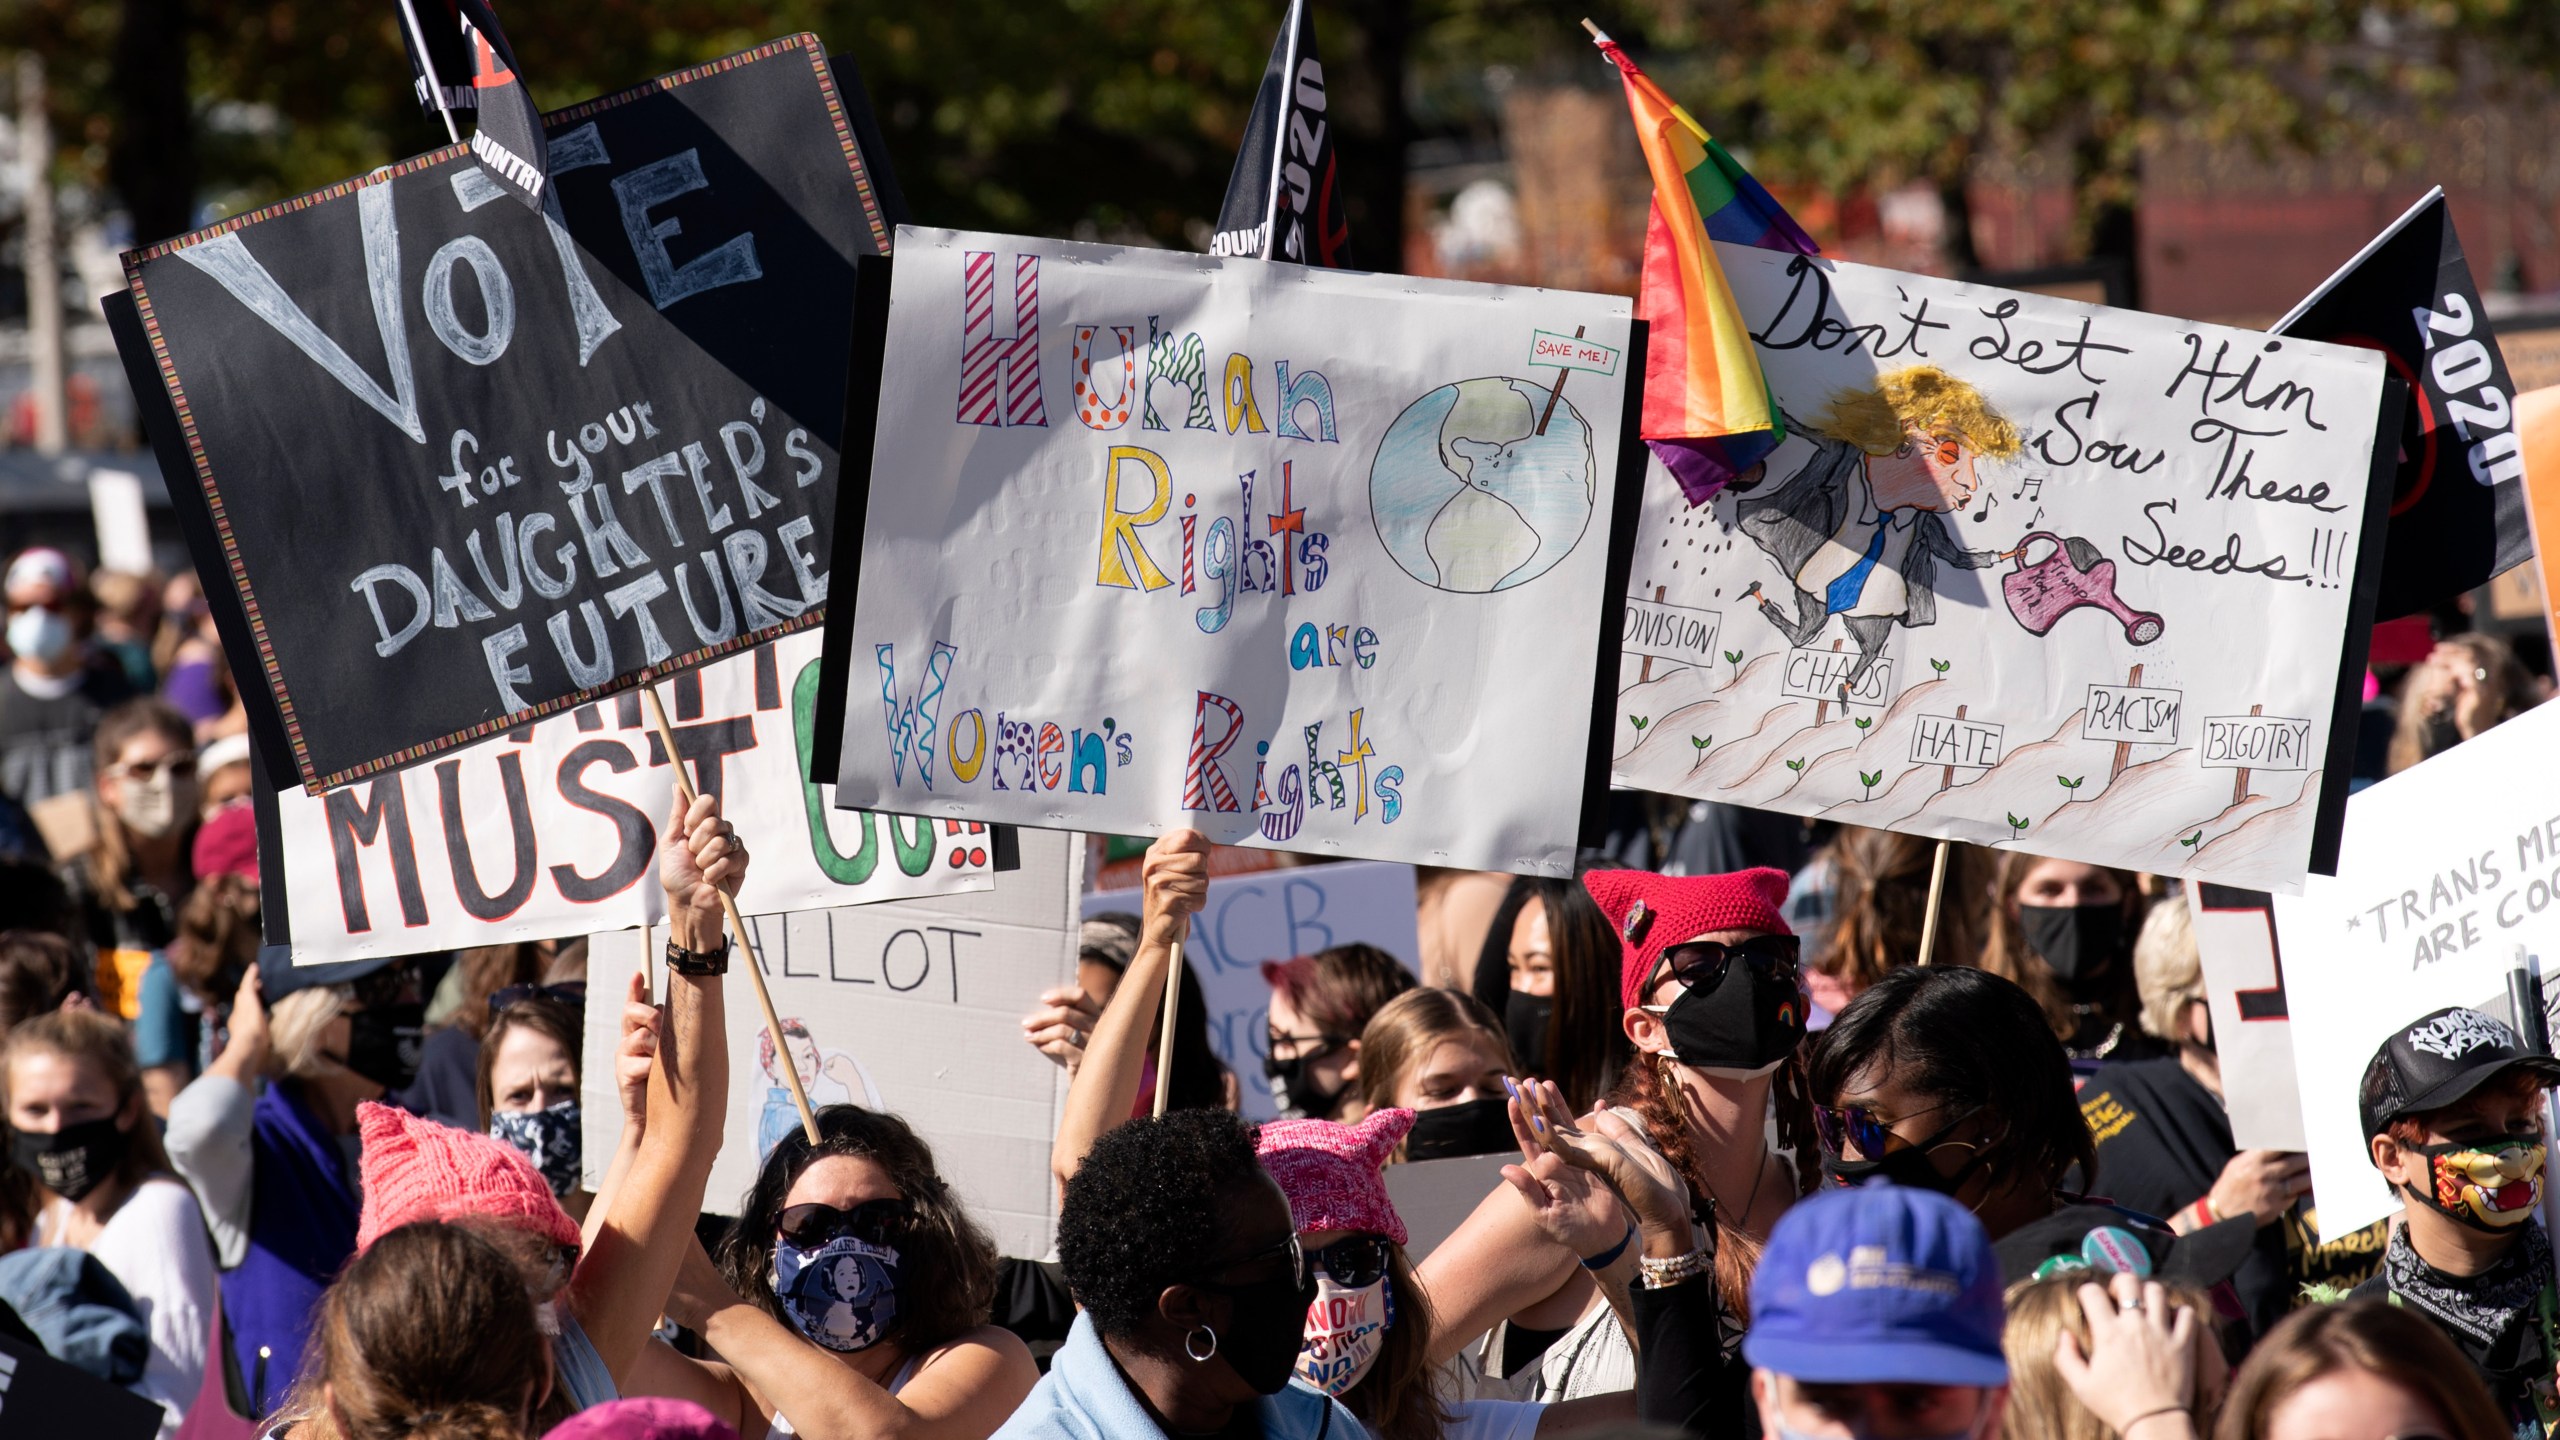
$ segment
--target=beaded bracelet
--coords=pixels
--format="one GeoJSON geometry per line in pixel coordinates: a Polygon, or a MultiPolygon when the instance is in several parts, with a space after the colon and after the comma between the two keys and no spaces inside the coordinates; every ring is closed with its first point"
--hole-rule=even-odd
{"type": "Polygon", "coordinates": [[[1712,1272],[1713,1256],[1704,1250],[1694,1250],[1686,1254],[1668,1259],[1659,1259],[1649,1256],[1640,1257],[1641,1279],[1647,1289],[1665,1289],[1712,1272]]]}

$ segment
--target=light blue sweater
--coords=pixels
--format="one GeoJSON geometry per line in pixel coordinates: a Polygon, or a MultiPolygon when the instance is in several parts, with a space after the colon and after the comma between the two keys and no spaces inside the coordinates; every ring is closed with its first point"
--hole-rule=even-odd
{"type": "MultiPolygon", "coordinates": [[[[1168,1440],[1121,1374],[1088,1315],[1080,1312],[1064,1345],[1055,1353],[1050,1370],[995,1435],[992,1440],[1168,1440]]],[[[1338,1403],[1318,1393],[1291,1385],[1259,1402],[1265,1440],[1371,1440],[1362,1425],[1338,1403]]]]}

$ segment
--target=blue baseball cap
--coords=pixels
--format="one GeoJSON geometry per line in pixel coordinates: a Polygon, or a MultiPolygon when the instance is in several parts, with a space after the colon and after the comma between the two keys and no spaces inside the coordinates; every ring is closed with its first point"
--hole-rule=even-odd
{"type": "Polygon", "coordinates": [[[1819,1192],[1790,1208],[1776,1224],[1750,1285],[1751,1324],[1741,1346],[1748,1364],[1815,1384],[1907,1383],[1990,1387],[2007,1383],[2008,1369],[2001,1344],[2005,1316],[2001,1270],[1987,1234],[1971,1212],[1940,1194],[1877,1182],[1863,1187],[1819,1192]]]}

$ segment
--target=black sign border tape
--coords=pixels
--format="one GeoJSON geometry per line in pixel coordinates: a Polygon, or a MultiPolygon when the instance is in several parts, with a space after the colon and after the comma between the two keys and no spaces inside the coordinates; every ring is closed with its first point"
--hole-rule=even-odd
{"type": "Polygon", "coordinates": [[[911,223],[912,216],[894,171],[885,137],[869,99],[853,54],[845,53],[827,57],[827,63],[847,114],[886,233],[893,235],[898,226],[911,223]]]}
{"type": "Polygon", "coordinates": [[[844,432],[838,443],[839,468],[830,557],[830,603],[824,620],[820,676],[807,781],[832,785],[841,774],[842,744],[851,680],[853,631],[859,599],[863,545],[871,487],[891,289],[892,261],[887,255],[856,257],[851,354],[848,365],[844,432]],[[850,591],[843,582],[847,575],[855,578],[850,591]]]}
{"type": "Polygon", "coordinates": [[[2373,625],[2380,592],[2391,504],[2396,486],[2401,420],[2412,398],[2407,384],[2386,374],[2383,383],[2366,486],[2364,510],[2321,787],[2308,866],[2310,873],[2333,877],[2337,872],[2362,704],[2363,679],[2369,662],[2373,625]]]}
{"type": "Polygon", "coordinates": [[[1606,831],[1611,787],[1613,720],[1617,709],[1624,616],[1650,452],[1640,434],[1649,325],[1638,318],[1630,321],[1628,346],[1620,374],[1624,377],[1619,451],[1602,603],[1600,609],[1581,805],[1577,828],[1577,848],[1597,849],[1606,831]]]}

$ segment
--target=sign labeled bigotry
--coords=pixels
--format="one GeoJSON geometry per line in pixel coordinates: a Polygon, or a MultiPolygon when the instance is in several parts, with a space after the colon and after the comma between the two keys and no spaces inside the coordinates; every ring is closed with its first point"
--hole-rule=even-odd
{"type": "Polygon", "coordinates": [[[538,210],[519,203],[467,148],[449,147],[125,256],[127,279],[178,434],[159,437],[172,488],[207,515],[195,559],[209,586],[229,588],[246,634],[228,640],[244,691],[274,707],[275,755],[310,790],[377,773],[817,622],[827,595],[855,257],[885,251],[889,237],[841,97],[816,38],[802,34],[545,117],[550,171],[538,210]]]}

